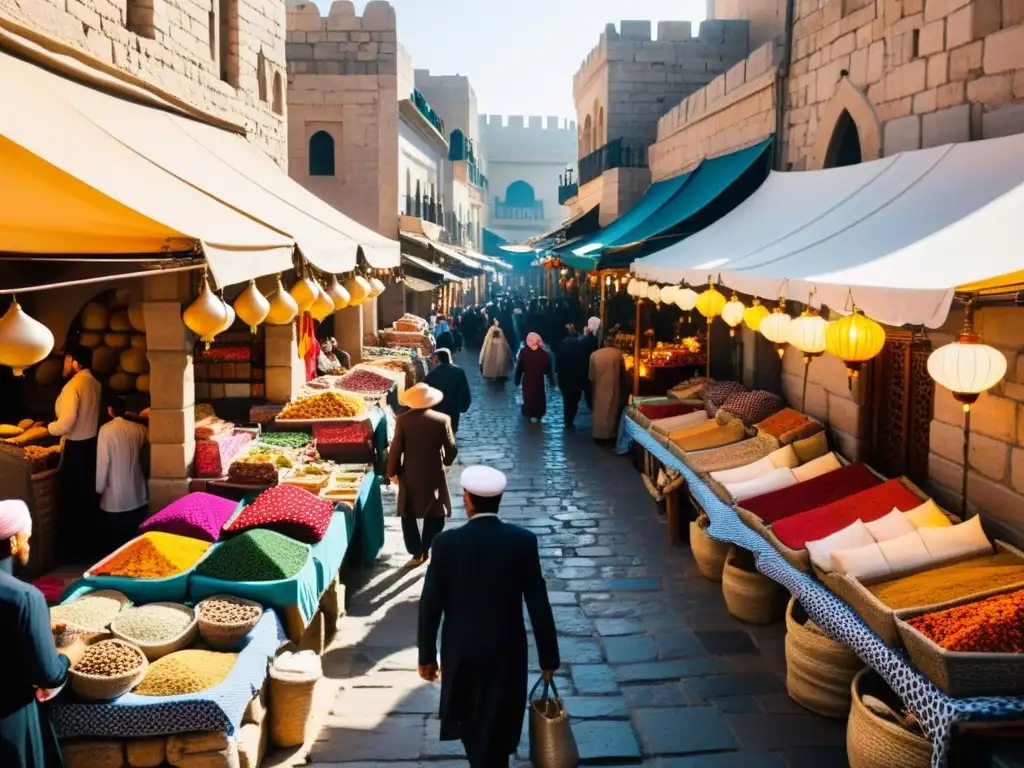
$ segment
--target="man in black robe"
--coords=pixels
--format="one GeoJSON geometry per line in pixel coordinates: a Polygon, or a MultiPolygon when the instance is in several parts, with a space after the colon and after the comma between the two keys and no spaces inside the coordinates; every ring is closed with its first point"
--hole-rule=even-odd
{"type": "Polygon", "coordinates": [[[543,677],[551,681],[560,663],[555,627],[540,562],[537,537],[532,533],[496,518],[507,480],[503,474],[486,466],[467,467],[461,479],[469,522],[436,538],[420,601],[418,631],[419,675],[429,682],[441,677],[440,740],[462,739],[471,768],[506,768],[519,743],[527,697],[528,646],[522,607],[524,599],[529,613],[543,677]],[[437,664],[437,637],[442,618],[441,663],[437,664]]]}
{"type": "Polygon", "coordinates": [[[566,326],[567,336],[558,344],[555,362],[558,388],[562,396],[564,413],[564,426],[568,429],[573,427],[583,393],[589,382],[589,370],[585,364],[581,364],[580,355],[580,341],[576,334],[576,328],[570,323],[566,326]]]}
{"type": "Polygon", "coordinates": [[[444,399],[432,408],[436,411],[445,414],[450,417],[453,432],[457,434],[461,415],[468,412],[472,399],[467,377],[463,370],[452,363],[450,350],[440,347],[432,355],[433,368],[424,379],[425,383],[443,393],[444,399]]]}

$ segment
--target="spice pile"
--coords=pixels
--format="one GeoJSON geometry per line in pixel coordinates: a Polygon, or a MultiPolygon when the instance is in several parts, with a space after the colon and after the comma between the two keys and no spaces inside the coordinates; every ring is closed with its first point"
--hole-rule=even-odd
{"type": "Polygon", "coordinates": [[[958,652],[1007,653],[1024,653],[1024,589],[924,615],[908,620],[909,624],[946,650],[958,652]]]}
{"type": "MultiPolygon", "coordinates": [[[[235,534],[258,528],[267,528],[303,542],[314,544],[322,540],[332,520],[333,508],[330,503],[318,498],[308,491],[292,485],[279,485],[262,493],[250,504],[244,507],[224,528],[224,534],[235,534]]],[[[326,483],[328,477],[322,476],[322,483],[326,483]]]]}
{"type": "Polygon", "coordinates": [[[365,443],[370,439],[371,431],[368,422],[354,422],[346,424],[314,425],[314,436],[318,444],[342,444],[365,443]]]}
{"type": "Polygon", "coordinates": [[[105,630],[121,610],[125,601],[99,593],[84,595],[67,604],[51,607],[50,612],[51,623],[69,625],[73,628],[97,632],[105,630]]]}
{"type": "Polygon", "coordinates": [[[214,542],[219,539],[221,529],[237,508],[237,502],[202,492],[195,492],[178,499],[145,521],[139,528],[140,533],[157,531],[214,542]]]}
{"type": "Polygon", "coordinates": [[[89,571],[90,575],[102,575],[149,579],[167,578],[185,572],[195,564],[210,546],[209,542],[161,532],[148,532],[130,542],[106,560],[95,566],[89,571]]]}
{"type": "Polygon", "coordinates": [[[162,643],[179,637],[194,620],[193,611],[183,605],[153,604],[125,610],[111,622],[111,629],[128,640],[140,643],[162,643]]]}
{"type": "Polygon", "coordinates": [[[1024,584],[1024,560],[1009,552],[978,557],[906,576],[868,585],[867,589],[885,605],[891,609],[896,610],[918,606],[928,606],[937,605],[989,590],[1024,584]]]}
{"type": "Polygon", "coordinates": [[[336,386],[341,389],[362,394],[369,394],[380,395],[389,391],[393,383],[388,377],[366,370],[359,369],[349,373],[337,380],[336,386]]]}
{"type": "Polygon", "coordinates": [[[309,546],[276,532],[262,529],[253,529],[221,544],[195,569],[197,575],[233,582],[255,582],[276,581],[293,577],[304,567],[310,556],[309,546]]]}
{"type": "Polygon", "coordinates": [[[238,654],[192,649],[175,652],[152,663],[141,683],[134,689],[134,693],[144,696],[174,696],[195,693],[209,689],[223,682],[233,667],[237,658],[238,654]]]}
{"type": "Polygon", "coordinates": [[[226,596],[203,600],[197,607],[202,620],[215,624],[230,626],[244,624],[250,622],[262,613],[261,607],[247,602],[243,602],[226,596]]]}
{"type": "Polygon", "coordinates": [[[306,447],[310,442],[310,435],[299,432],[269,432],[260,435],[260,443],[271,446],[294,449],[300,449],[306,447]]]}
{"type": "Polygon", "coordinates": [[[367,409],[365,401],[360,397],[332,390],[313,394],[302,399],[291,402],[283,409],[277,418],[281,420],[311,420],[345,418],[350,418],[364,414],[367,409]]]}
{"type": "Polygon", "coordinates": [[[88,646],[79,662],[75,665],[74,670],[78,673],[100,677],[117,677],[131,672],[141,666],[145,658],[140,650],[134,646],[118,640],[104,640],[88,646]]]}

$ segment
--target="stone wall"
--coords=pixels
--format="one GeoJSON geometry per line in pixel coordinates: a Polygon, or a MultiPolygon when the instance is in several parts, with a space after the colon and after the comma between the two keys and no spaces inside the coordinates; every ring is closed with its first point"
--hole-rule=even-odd
{"type": "Polygon", "coordinates": [[[479,139],[479,117],[476,95],[467,77],[462,75],[432,75],[429,69],[415,69],[414,74],[415,88],[420,91],[432,107],[443,119],[448,134],[457,129],[461,130],[463,134],[475,142],[479,139]]]}
{"type": "Polygon", "coordinates": [[[785,24],[785,14],[786,0],[708,0],[714,7],[713,14],[709,14],[709,18],[722,19],[742,19],[750,22],[750,45],[752,50],[783,35],[785,24]]]}
{"type": "Polygon", "coordinates": [[[287,161],[283,98],[274,101],[274,83],[282,94],[285,65],[285,8],[279,0],[211,0],[175,0],[19,0],[3,3],[3,13],[14,22],[82,50],[106,64],[111,65],[171,93],[208,114],[245,126],[251,140],[281,165],[287,161]],[[222,46],[229,58],[221,62],[222,46]],[[222,21],[226,24],[224,36],[219,32],[222,21]],[[225,78],[220,77],[223,62],[225,78]]]}

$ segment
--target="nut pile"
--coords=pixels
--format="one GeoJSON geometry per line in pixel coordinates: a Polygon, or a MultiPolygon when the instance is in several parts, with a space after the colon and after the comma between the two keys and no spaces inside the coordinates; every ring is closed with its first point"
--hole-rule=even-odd
{"type": "Polygon", "coordinates": [[[336,386],[341,389],[362,394],[383,394],[389,391],[393,383],[391,379],[379,374],[365,370],[355,370],[342,377],[336,382],[336,386]]]}
{"type": "Polygon", "coordinates": [[[74,629],[80,629],[97,632],[105,630],[121,610],[123,604],[120,600],[100,594],[87,594],[67,604],[52,607],[49,612],[52,624],[65,624],[74,629]]]}
{"type": "Polygon", "coordinates": [[[367,408],[365,401],[360,397],[332,390],[314,394],[286,405],[279,415],[277,420],[311,420],[345,418],[349,418],[361,415],[366,412],[367,408]]]}
{"type": "Polygon", "coordinates": [[[229,626],[245,624],[256,618],[261,612],[261,607],[241,602],[229,597],[207,599],[198,604],[200,618],[211,623],[229,626]]]}
{"type": "Polygon", "coordinates": [[[139,649],[127,643],[116,640],[103,640],[87,647],[79,663],[75,665],[74,669],[77,673],[101,677],[117,677],[131,672],[138,669],[144,661],[144,656],[139,649]]]}
{"type": "Polygon", "coordinates": [[[199,692],[214,687],[223,681],[231,670],[237,658],[237,654],[192,649],[175,652],[152,663],[141,683],[134,689],[134,693],[145,696],[168,696],[181,695],[199,692]]]}
{"type": "Polygon", "coordinates": [[[111,624],[111,629],[133,641],[143,643],[159,643],[171,640],[179,636],[192,623],[194,616],[191,610],[184,605],[178,606],[153,604],[129,609],[117,616],[111,624]]]}

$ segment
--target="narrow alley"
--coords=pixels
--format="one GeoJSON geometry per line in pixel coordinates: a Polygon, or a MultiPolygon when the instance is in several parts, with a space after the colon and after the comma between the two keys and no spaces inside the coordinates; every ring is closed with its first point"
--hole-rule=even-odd
{"type": "MultiPolygon", "coordinates": [[[[564,662],[556,682],[570,712],[583,763],[659,766],[665,768],[809,767],[838,768],[846,765],[845,723],[813,716],[790,701],[785,690],[784,625],[747,626],[729,616],[719,586],[699,577],[688,549],[669,546],[666,528],[630,462],[590,440],[588,415],[583,408],[575,431],[562,430],[561,404],[556,391],[543,424],[525,424],[519,414],[519,394],[510,383],[491,386],[480,377],[474,354],[465,353],[459,361],[469,374],[474,402],[457,435],[461,454],[451,474],[453,497],[461,493],[457,480],[463,466],[485,462],[510,476],[500,516],[537,533],[564,662]]],[[[362,586],[350,586],[349,611],[324,662],[330,688],[323,695],[322,731],[303,757],[320,768],[383,765],[465,766],[460,742],[439,743],[436,713],[440,688],[418,679],[415,640],[417,605],[425,569],[407,570],[398,521],[391,513],[387,520],[387,545],[375,569],[361,576],[362,586]]],[[[526,724],[517,758],[527,764],[526,724]]],[[[452,526],[466,519],[459,500],[452,526]]]]}

